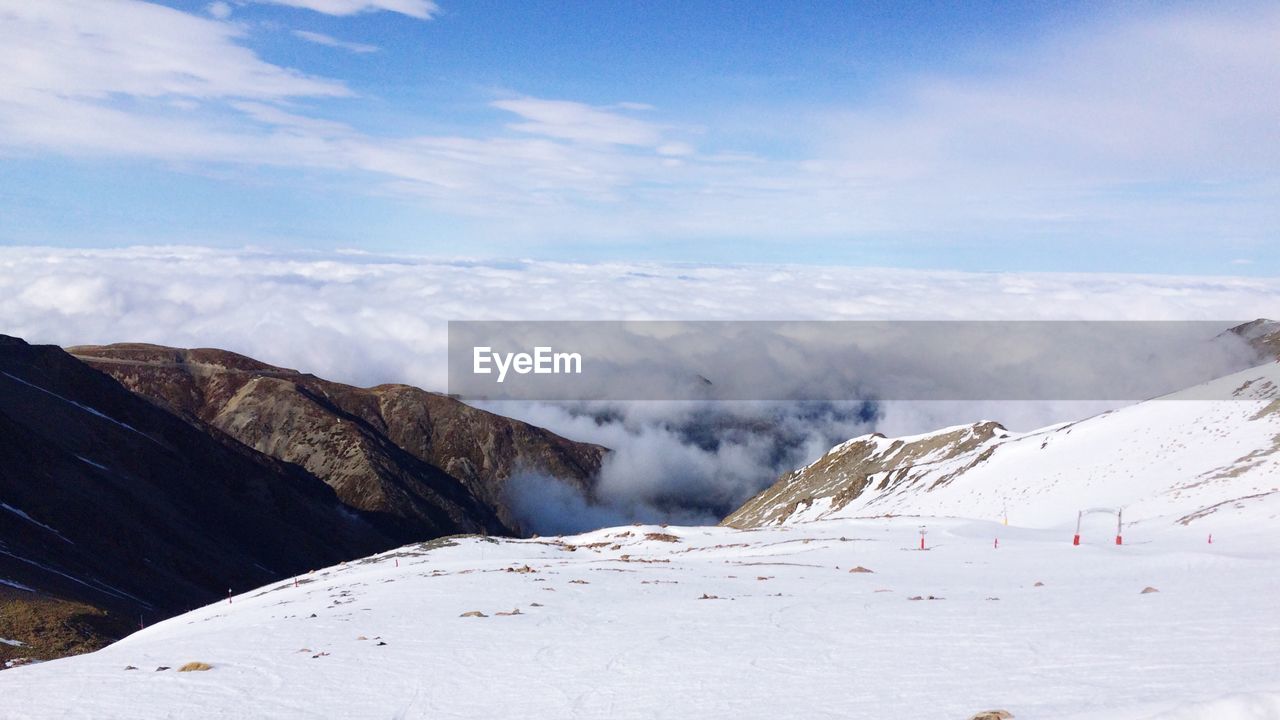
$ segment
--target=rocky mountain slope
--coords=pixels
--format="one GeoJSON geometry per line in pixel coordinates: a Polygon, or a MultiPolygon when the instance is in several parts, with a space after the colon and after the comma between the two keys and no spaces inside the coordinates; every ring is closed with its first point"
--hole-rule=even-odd
{"type": "Polygon", "coordinates": [[[329,381],[294,370],[276,367],[234,353],[213,349],[182,349],[142,344],[69,347],[71,354],[118,380],[127,387],[190,420],[217,429],[263,453],[299,465],[327,482],[348,505],[383,516],[405,542],[461,531],[519,532],[518,523],[507,504],[504,484],[513,475],[524,470],[552,476],[589,494],[605,450],[598,446],[570,441],[546,430],[471,407],[449,397],[401,384],[360,388],[329,381]]]}
{"type": "Polygon", "coordinates": [[[1280,363],[1272,362],[1201,386],[1080,421],[1026,433],[1013,433],[990,421],[900,439],[871,434],[838,445],[814,463],[786,475],[724,520],[726,526],[749,527],[835,518],[892,515],[942,515],[998,519],[1025,526],[1047,527],[1074,523],[1078,510],[1100,507],[1123,508],[1126,522],[1158,517],[1187,525],[1215,513],[1275,512],[1265,499],[1280,492],[1280,363]]]}
{"type": "Polygon", "coordinates": [[[154,405],[58,349],[0,335],[0,636],[13,642],[0,644],[0,659],[20,655],[46,657],[95,647],[132,629],[239,590],[389,547],[394,542],[361,514],[344,506],[330,487],[298,467],[267,457],[221,435],[211,435],[154,405]]]}

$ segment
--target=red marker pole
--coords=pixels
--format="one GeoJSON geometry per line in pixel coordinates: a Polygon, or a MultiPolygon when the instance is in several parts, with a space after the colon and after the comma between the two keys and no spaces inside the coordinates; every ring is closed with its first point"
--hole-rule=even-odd
{"type": "Polygon", "coordinates": [[[999,548],[999,542],[998,537],[994,539],[994,548],[997,549],[999,548]]]}
{"type": "Polygon", "coordinates": [[[1212,544],[1213,542],[1213,536],[1211,532],[1208,537],[1208,544],[1212,544]]]}

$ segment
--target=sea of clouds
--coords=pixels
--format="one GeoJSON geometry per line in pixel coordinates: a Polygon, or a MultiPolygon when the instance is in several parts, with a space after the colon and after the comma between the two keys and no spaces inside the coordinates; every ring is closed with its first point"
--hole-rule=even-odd
{"type": "MultiPolygon", "coordinates": [[[[94,250],[0,247],[0,333],[60,345],[144,342],[186,347],[218,347],[358,386],[400,381],[439,391],[446,385],[447,320],[1241,320],[1280,316],[1280,279],[1089,274],[984,273],[840,267],[476,261],[372,255],[354,252],[319,253],[167,247],[94,250]]],[[[634,521],[712,522],[786,471],[811,461],[836,442],[873,430],[894,435],[991,418],[1019,430],[1086,416],[1115,404],[1098,402],[987,402],[809,403],[620,403],[591,407],[538,403],[504,403],[491,408],[612,449],[594,497],[584,498],[547,477],[527,476],[512,484],[512,500],[534,532],[560,532],[634,521]]]]}

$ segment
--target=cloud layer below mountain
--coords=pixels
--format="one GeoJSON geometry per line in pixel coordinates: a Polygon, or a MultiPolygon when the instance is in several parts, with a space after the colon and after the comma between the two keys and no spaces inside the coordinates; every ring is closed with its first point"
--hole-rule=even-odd
{"type": "MultiPolygon", "coordinates": [[[[36,342],[69,345],[132,341],[191,347],[217,347],[357,385],[404,381],[430,389],[445,388],[446,321],[464,319],[780,320],[785,319],[1011,319],[1228,320],[1280,315],[1280,279],[1068,274],[998,274],[793,266],[705,266],[623,263],[482,262],[344,253],[290,253],[149,247],[106,251],[0,247],[0,331],[36,342]]],[[[583,411],[543,404],[509,403],[495,409],[614,449],[594,503],[548,487],[546,478],[529,478],[516,486],[532,527],[546,533],[629,519],[707,521],[746,498],[781,472],[812,459],[836,441],[874,429],[889,434],[919,432],[950,424],[993,418],[1020,430],[1103,410],[1099,403],[893,403],[876,407],[744,403],[711,409],[679,403],[639,403],[583,411]]]]}

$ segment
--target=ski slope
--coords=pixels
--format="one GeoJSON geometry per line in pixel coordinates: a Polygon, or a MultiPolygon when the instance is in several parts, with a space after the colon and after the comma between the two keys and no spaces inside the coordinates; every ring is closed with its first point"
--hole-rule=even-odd
{"type": "Polygon", "coordinates": [[[108,718],[422,718],[726,718],[968,718],[978,711],[1004,708],[1020,720],[1280,718],[1280,554],[1273,526],[1222,523],[1212,545],[1200,529],[1163,523],[1137,523],[1122,548],[1101,540],[1074,547],[1062,532],[956,519],[832,519],[763,529],[626,527],[557,539],[497,540],[473,537],[409,547],[249,592],[156,625],[96,653],[0,672],[0,716],[7,719],[108,718]],[[208,672],[176,672],[187,662],[208,663],[208,672]],[[919,524],[926,523],[928,550],[919,550],[919,524]]]}

